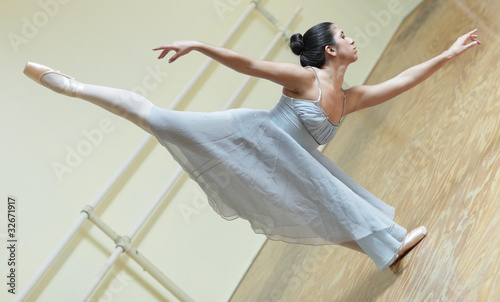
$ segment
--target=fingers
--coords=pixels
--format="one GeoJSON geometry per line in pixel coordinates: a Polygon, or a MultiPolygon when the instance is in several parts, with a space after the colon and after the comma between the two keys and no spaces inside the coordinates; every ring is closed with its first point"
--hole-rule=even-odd
{"type": "Polygon", "coordinates": [[[156,47],[152,49],[153,51],[162,50],[161,54],[159,55],[158,59],[163,59],[169,52],[173,50],[176,51],[170,46],[159,46],[161,47],[156,47]]]}
{"type": "Polygon", "coordinates": [[[171,51],[167,50],[163,50],[159,56],[158,59],[162,59],[171,51]]]}
{"type": "Polygon", "coordinates": [[[175,55],[170,58],[168,62],[171,63],[172,63],[179,57],[177,52],[175,55]]]}
{"type": "Polygon", "coordinates": [[[481,44],[481,41],[478,40],[477,35],[471,35],[471,40],[475,42],[477,42],[477,44],[481,44]]]}
{"type": "Polygon", "coordinates": [[[481,44],[477,42],[479,41],[475,41],[465,45],[464,46],[465,50],[467,50],[472,47],[478,44],[481,44]]]}
{"type": "Polygon", "coordinates": [[[476,33],[478,30],[479,29],[475,29],[464,35],[459,38],[460,42],[462,45],[462,52],[467,50],[481,43],[478,39],[476,33]],[[470,40],[470,43],[466,43],[469,42],[470,40]]]}
{"type": "Polygon", "coordinates": [[[466,34],[466,36],[470,36],[477,32],[478,30],[479,29],[475,29],[466,34]]]}
{"type": "Polygon", "coordinates": [[[167,55],[169,51],[168,50],[164,50],[160,55],[158,58],[158,59],[162,59],[167,55]]]}
{"type": "Polygon", "coordinates": [[[466,34],[461,36],[462,40],[463,38],[463,43],[468,42],[466,41],[471,41],[475,42],[474,45],[477,44],[481,44],[481,42],[480,42],[475,34],[478,30],[479,29],[475,29],[466,34]]]}

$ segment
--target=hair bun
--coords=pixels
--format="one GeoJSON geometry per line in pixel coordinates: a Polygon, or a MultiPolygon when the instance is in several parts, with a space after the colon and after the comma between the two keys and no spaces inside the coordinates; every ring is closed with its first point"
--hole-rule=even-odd
{"type": "Polygon", "coordinates": [[[297,55],[301,55],[303,51],[304,47],[304,45],[303,36],[299,33],[295,33],[297,34],[292,35],[290,39],[290,47],[293,53],[297,55]]]}

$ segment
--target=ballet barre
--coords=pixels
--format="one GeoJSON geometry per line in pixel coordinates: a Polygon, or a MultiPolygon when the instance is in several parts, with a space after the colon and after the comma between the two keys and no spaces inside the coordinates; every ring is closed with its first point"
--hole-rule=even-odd
{"type": "MultiPolygon", "coordinates": [[[[154,139],[151,135],[147,134],[134,149],[125,161],[102,188],[90,203],[86,205],[77,218],[49,255],[28,282],[21,290],[14,301],[24,301],[51,267],[82,226],[85,221],[89,220],[114,241],[116,245],[115,249],[82,296],[80,301],[87,301],[108,274],[120,255],[125,252],[174,296],[181,301],[194,301],[186,293],[166,276],[131,244],[132,240],[163,200],[167,194],[184,172],[179,166],[167,183],[126,236],[120,236],[97,215],[93,210],[100,204],[126,171],[130,168],[137,158],[154,139]]],[[[301,11],[301,7],[297,8],[292,16],[284,26],[269,12],[260,4],[260,0],[256,0],[251,2],[244,12],[219,44],[223,48],[241,27],[255,9],[259,11],[278,31],[271,43],[259,59],[266,59],[270,53],[281,39],[290,37],[289,27],[301,11]]],[[[192,88],[205,73],[213,60],[208,58],[168,108],[175,110],[192,88]]],[[[221,110],[229,109],[236,101],[252,78],[248,75],[221,110]]]]}

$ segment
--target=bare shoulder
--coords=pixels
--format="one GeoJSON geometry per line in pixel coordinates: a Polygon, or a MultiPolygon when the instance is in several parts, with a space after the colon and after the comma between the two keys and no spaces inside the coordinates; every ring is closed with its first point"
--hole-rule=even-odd
{"type": "Polygon", "coordinates": [[[312,72],[297,64],[286,62],[275,62],[258,60],[254,60],[252,64],[250,64],[246,73],[251,75],[270,80],[278,84],[291,91],[299,92],[303,90],[308,80],[311,76],[312,72]]]}
{"type": "Polygon", "coordinates": [[[315,72],[312,68],[303,67],[299,65],[295,65],[295,70],[294,74],[293,85],[288,86],[284,86],[283,91],[286,95],[293,98],[302,99],[316,99],[318,91],[317,80],[315,72]]]}

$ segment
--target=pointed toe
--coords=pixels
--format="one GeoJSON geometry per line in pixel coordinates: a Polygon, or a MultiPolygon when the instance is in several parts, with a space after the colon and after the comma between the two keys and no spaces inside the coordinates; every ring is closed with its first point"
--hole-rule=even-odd
{"type": "Polygon", "coordinates": [[[408,252],[420,242],[427,234],[427,230],[424,226],[420,226],[420,227],[413,230],[409,233],[408,233],[406,237],[403,241],[401,249],[398,253],[398,256],[402,256],[408,252]]]}
{"type": "Polygon", "coordinates": [[[64,77],[69,79],[73,79],[72,77],[64,74],[47,66],[37,63],[32,62],[28,62],[25,66],[23,73],[34,81],[41,85],[45,86],[42,81],[42,77],[50,73],[53,73],[58,74],[64,77]]]}

